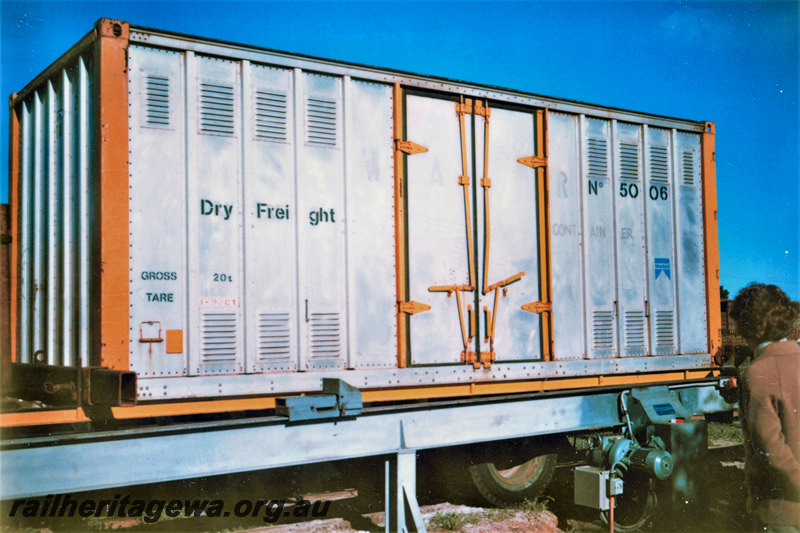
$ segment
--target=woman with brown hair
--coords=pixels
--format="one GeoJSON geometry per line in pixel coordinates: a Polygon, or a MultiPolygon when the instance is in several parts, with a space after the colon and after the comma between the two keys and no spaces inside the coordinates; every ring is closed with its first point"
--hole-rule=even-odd
{"type": "Polygon", "coordinates": [[[743,372],[741,377],[740,406],[746,458],[745,477],[748,493],[747,510],[759,520],[762,530],[774,532],[800,532],[800,345],[794,341],[787,340],[798,314],[798,307],[775,285],[752,284],[740,291],[733,303],[731,318],[735,321],[738,332],[743,336],[754,353],[752,362],[743,372]]]}

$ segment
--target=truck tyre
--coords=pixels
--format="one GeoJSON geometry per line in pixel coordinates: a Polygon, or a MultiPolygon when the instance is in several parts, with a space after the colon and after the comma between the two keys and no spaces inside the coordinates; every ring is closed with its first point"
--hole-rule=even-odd
{"type": "Polygon", "coordinates": [[[534,500],[541,494],[551,481],[557,461],[557,454],[548,454],[535,457],[524,463],[504,470],[498,470],[493,463],[483,463],[470,467],[470,477],[480,496],[493,505],[499,507],[505,507],[517,504],[525,500],[534,500]]]}

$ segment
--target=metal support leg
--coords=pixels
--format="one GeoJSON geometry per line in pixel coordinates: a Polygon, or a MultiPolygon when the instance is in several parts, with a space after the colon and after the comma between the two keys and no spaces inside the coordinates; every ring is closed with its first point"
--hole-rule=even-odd
{"type": "Polygon", "coordinates": [[[416,497],[416,451],[403,451],[385,461],[385,531],[402,533],[417,532],[425,533],[426,530],[416,497]]]}

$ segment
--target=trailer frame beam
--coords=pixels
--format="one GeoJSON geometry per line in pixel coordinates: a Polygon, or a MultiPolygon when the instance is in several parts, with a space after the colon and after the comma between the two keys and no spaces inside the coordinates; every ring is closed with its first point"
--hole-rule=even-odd
{"type": "MultiPolygon", "coordinates": [[[[418,450],[533,436],[608,428],[622,425],[617,402],[621,387],[599,391],[587,390],[557,394],[538,393],[450,403],[369,408],[361,416],[308,423],[291,423],[280,417],[205,422],[4,440],[0,444],[3,483],[0,487],[0,500],[134,485],[373,456],[389,455],[418,450]]],[[[680,382],[673,392],[689,412],[696,414],[730,409],[717,392],[720,380],[714,379],[688,387],[680,382]]]]}

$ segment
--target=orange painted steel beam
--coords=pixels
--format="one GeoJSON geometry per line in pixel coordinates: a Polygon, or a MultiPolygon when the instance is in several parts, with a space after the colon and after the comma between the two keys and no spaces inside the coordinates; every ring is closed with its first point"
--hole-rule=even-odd
{"type": "Polygon", "coordinates": [[[393,87],[393,125],[394,151],[394,191],[393,195],[394,211],[396,300],[397,310],[396,314],[397,352],[397,361],[399,369],[408,366],[407,355],[407,325],[408,315],[401,309],[401,305],[407,300],[407,284],[405,238],[404,171],[405,154],[398,148],[403,136],[403,119],[404,115],[402,87],[397,82],[393,87]]]}
{"type": "Polygon", "coordinates": [[[8,266],[10,272],[9,295],[9,304],[7,309],[3,301],[3,312],[9,312],[9,354],[3,354],[3,384],[7,380],[10,374],[10,362],[17,359],[18,296],[19,292],[19,264],[20,252],[19,248],[21,219],[21,159],[22,155],[21,136],[21,126],[19,113],[14,104],[17,96],[15,92],[10,98],[9,166],[9,187],[10,211],[9,216],[11,223],[10,235],[12,240],[10,247],[10,261],[8,266]]]}
{"type": "MultiPolygon", "coordinates": [[[[508,382],[476,382],[470,383],[366,390],[362,391],[362,399],[366,403],[492,395],[591,388],[605,386],[636,385],[682,381],[719,375],[719,371],[701,370],[688,370],[658,373],[596,376],[544,379],[508,382]]],[[[115,419],[128,419],[192,415],[253,410],[275,409],[276,397],[259,397],[254,398],[145,404],[132,407],[115,407],[110,410],[115,419]]],[[[44,410],[0,414],[0,427],[44,425],[77,422],[84,422],[90,420],[81,408],[76,409],[44,410]]]]}
{"type": "Polygon", "coordinates": [[[127,419],[149,417],[178,416],[197,414],[232,412],[239,412],[249,410],[261,410],[274,409],[276,404],[276,397],[262,397],[258,398],[220,400],[138,405],[134,407],[115,407],[111,409],[114,418],[127,419]]]}
{"type": "Polygon", "coordinates": [[[719,263],[719,251],[717,209],[716,168],[715,157],[715,123],[705,121],[702,139],[703,220],[704,224],[704,233],[706,298],[708,318],[708,348],[712,358],[722,346],[721,333],[721,315],[720,292],[719,263]]]}
{"type": "Polygon", "coordinates": [[[651,383],[660,383],[707,377],[716,374],[707,370],[679,371],[662,373],[577,377],[508,382],[481,382],[464,384],[433,386],[399,389],[376,389],[362,391],[362,398],[365,403],[469,396],[506,394],[591,388],[603,386],[636,385],[651,383]]]}
{"type": "MultiPolygon", "coordinates": [[[[266,410],[275,408],[276,401],[274,397],[168,403],[138,405],[134,407],[118,407],[110,408],[114,419],[128,419],[206,414],[229,412],[238,412],[250,410],[266,410]]],[[[0,427],[47,425],[66,423],[85,422],[90,420],[81,407],[72,409],[44,410],[4,413],[0,415],[0,427]]]]}
{"type": "Polygon", "coordinates": [[[6,428],[9,427],[32,426],[50,425],[81,422],[88,422],[90,419],[86,417],[82,409],[78,408],[74,409],[40,410],[21,412],[0,413],[0,427],[6,428]]]}
{"type": "Polygon", "coordinates": [[[96,313],[100,334],[100,365],[113,369],[129,370],[129,215],[128,120],[128,89],[127,50],[129,42],[129,28],[126,22],[100,18],[96,25],[97,38],[95,42],[96,124],[96,178],[99,184],[98,207],[100,235],[99,253],[100,265],[99,291],[102,314],[96,313]]]}

